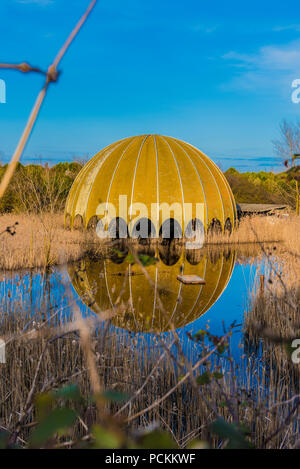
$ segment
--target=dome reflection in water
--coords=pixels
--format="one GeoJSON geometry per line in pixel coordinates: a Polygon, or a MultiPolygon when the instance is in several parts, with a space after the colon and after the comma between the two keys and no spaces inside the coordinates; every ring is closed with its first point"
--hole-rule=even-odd
{"type": "Polygon", "coordinates": [[[126,260],[127,252],[116,251],[110,258],[98,260],[84,259],[68,267],[68,271],[74,288],[84,303],[95,312],[113,310],[112,325],[133,332],[164,332],[173,328],[177,329],[191,323],[208,311],[225,290],[233,271],[235,260],[235,253],[229,249],[223,250],[210,250],[206,249],[186,251],[180,243],[172,242],[165,245],[161,244],[156,249],[150,246],[140,246],[138,254],[155,254],[159,260],[153,265],[145,267],[151,280],[143,273],[143,269],[138,264],[130,265],[126,260]],[[194,273],[205,280],[205,285],[184,285],[176,279],[179,274],[189,275],[194,273]]]}

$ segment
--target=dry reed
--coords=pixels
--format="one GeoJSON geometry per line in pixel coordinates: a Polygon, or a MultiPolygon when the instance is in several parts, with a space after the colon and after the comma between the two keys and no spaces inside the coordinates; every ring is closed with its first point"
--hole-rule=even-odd
{"type": "MultiPolygon", "coordinates": [[[[64,230],[63,214],[27,215],[23,214],[17,215],[8,214],[0,216],[0,233],[4,232],[0,238],[0,270],[13,270],[25,268],[43,267],[56,264],[62,264],[82,258],[85,254],[100,255],[106,251],[107,244],[98,238],[93,231],[86,232],[78,229],[72,231],[64,230]],[[18,222],[14,236],[5,231],[7,227],[11,226],[18,222]]],[[[294,252],[297,245],[297,239],[300,227],[300,221],[298,217],[290,217],[286,219],[274,217],[265,217],[258,216],[242,219],[237,228],[231,236],[223,235],[212,235],[207,240],[207,245],[230,244],[238,246],[240,252],[252,254],[254,249],[253,245],[257,243],[259,250],[259,243],[283,243],[282,251],[288,249],[294,252]]]]}
{"type": "Polygon", "coordinates": [[[63,215],[59,214],[47,214],[43,216],[37,215],[4,215],[0,217],[0,231],[5,231],[0,238],[0,270],[15,270],[24,268],[47,267],[56,264],[62,264],[80,259],[84,255],[90,252],[100,255],[103,245],[95,235],[90,232],[83,232],[78,230],[70,231],[64,230],[63,219],[63,215]],[[18,224],[15,229],[16,233],[12,236],[9,232],[5,232],[6,228],[15,224],[17,222],[18,224]]]}

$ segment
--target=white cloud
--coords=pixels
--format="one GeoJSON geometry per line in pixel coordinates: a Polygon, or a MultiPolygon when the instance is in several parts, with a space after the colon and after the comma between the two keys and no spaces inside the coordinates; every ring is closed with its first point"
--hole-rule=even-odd
{"type": "Polygon", "coordinates": [[[241,71],[233,77],[229,85],[238,86],[244,88],[266,88],[273,89],[277,87],[285,86],[294,79],[300,77],[300,41],[298,40],[285,45],[279,46],[263,46],[256,52],[251,54],[247,53],[242,53],[235,51],[231,51],[223,55],[223,59],[227,61],[233,67],[241,71]]]}
{"type": "Polygon", "coordinates": [[[290,31],[294,31],[299,32],[300,30],[300,24],[289,24],[291,25],[278,26],[274,28],[273,29],[274,32],[290,31]]]}
{"type": "Polygon", "coordinates": [[[297,41],[287,46],[277,47],[279,46],[267,46],[261,47],[257,53],[253,54],[244,54],[233,51],[226,53],[223,57],[224,59],[233,61],[235,66],[268,70],[295,70],[300,65],[300,41],[297,41]]]}
{"type": "Polygon", "coordinates": [[[46,6],[53,3],[55,1],[53,0],[15,0],[16,3],[25,4],[34,4],[42,6],[46,6]]]}

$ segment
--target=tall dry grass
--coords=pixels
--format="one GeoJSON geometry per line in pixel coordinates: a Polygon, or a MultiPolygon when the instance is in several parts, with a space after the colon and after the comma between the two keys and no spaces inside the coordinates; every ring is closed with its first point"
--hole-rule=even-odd
{"type": "MultiPolygon", "coordinates": [[[[259,448],[293,448],[299,446],[299,422],[295,417],[295,406],[299,392],[299,372],[281,346],[272,342],[276,334],[285,340],[299,331],[299,244],[296,233],[300,222],[296,219],[281,220],[258,217],[250,220],[243,220],[237,232],[233,234],[240,260],[258,253],[266,259],[263,284],[253,291],[245,328],[245,357],[237,368],[228,366],[228,362],[223,359],[211,362],[212,369],[217,364],[224,374],[222,381],[195,388],[192,378],[181,385],[180,380],[183,371],[189,368],[199,352],[197,344],[190,342],[190,364],[182,362],[179,354],[167,354],[158,364],[158,358],[169,346],[168,339],[162,347],[162,338],[158,335],[150,345],[146,338],[117,332],[104,324],[96,330],[89,324],[84,328],[76,326],[72,332],[65,333],[66,320],[73,320],[74,303],[69,303],[70,317],[60,313],[68,307],[63,302],[63,294],[52,302],[45,272],[45,288],[41,288],[41,302],[34,317],[28,297],[32,293],[30,284],[25,279],[15,282],[13,302],[9,291],[2,295],[0,336],[10,337],[7,346],[7,365],[1,369],[0,408],[0,426],[12,433],[16,431],[18,443],[26,447],[29,434],[36,425],[36,415],[32,402],[28,408],[27,402],[34,385],[34,394],[56,389],[65,384],[77,383],[85,399],[79,410],[81,416],[69,436],[72,441],[87,437],[93,424],[98,421],[99,410],[89,397],[94,393],[91,377],[91,367],[104,390],[111,389],[131,395],[129,403],[121,412],[123,404],[115,402],[105,404],[105,413],[111,418],[119,412],[118,420],[128,435],[134,435],[137,430],[155,424],[169,431],[177,445],[182,448],[196,437],[209,442],[212,447],[219,447],[225,443],[210,433],[210,424],[219,416],[230,422],[234,421],[223,396],[231,402],[235,402],[237,419],[248,426],[253,444],[259,448]],[[85,348],[80,346],[82,333],[90,327],[85,348]],[[163,395],[168,395],[162,402],[147,411],[163,395]],[[266,345],[261,348],[262,339],[266,345]]],[[[64,230],[62,215],[39,217],[9,218],[3,218],[8,227],[18,220],[16,236],[5,233],[6,241],[1,248],[4,257],[10,251],[5,268],[42,266],[65,262],[83,256],[89,248],[95,254],[95,235],[77,230],[70,232],[64,230]],[[25,248],[26,255],[15,254],[25,248]]],[[[209,244],[206,249],[213,251],[214,247],[209,244]]]]}
{"type": "Polygon", "coordinates": [[[100,254],[102,248],[101,241],[92,232],[85,232],[78,230],[69,231],[64,229],[64,218],[62,214],[28,215],[20,214],[22,215],[2,215],[0,218],[0,232],[4,232],[0,237],[0,270],[14,270],[24,268],[46,267],[57,264],[62,264],[80,259],[82,256],[91,252],[100,254]],[[15,229],[15,234],[13,235],[5,231],[7,227],[13,226],[17,222],[15,229]]]}
{"type": "MultiPolygon", "coordinates": [[[[82,258],[85,254],[100,255],[106,251],[107,244],[100,240],[93,231],[86,231],[78,229],[71,231],[64,229],[64,219],[62,214],[27,215],[23,214],[13,215],[0,215],[0,270],[13,270],[25,268],[43,267],[56,264],[62,264],[82,258]],[[13,236],[5,231],[7,227],[11,226],[18,222],[13,236]]],[[[249,245],[249,252],[253,251],[252,245],[261,243],[283,243],[283,249],[295,250],[300,226],[300,217],[290,217],[286,219],[274,217],[266,217],[256,216],[249,218],[243,218],[234,232],[230,235],[210,235],[205,242],[209,245],[214,245],[218,244],[249,245]]],[[[136,240],[128,244],[137,244],[136,240]]],[[[153,241],[154,247],[157,242],[153,241]]],[[[248,250],[243,248],[244,253],[248,250]]]]}
{"type": "MultiPolygon", "coordinates": [[[[292,422],[285,431],[286,438],[296,428],[299,422],[300,396],[300,365],[295,360],[293,354],[297,350],[292,346],[295,339],[300,339],[300,322],[299,318],[300,310],[300,243],[297,234],[299,230],[299,220],[295,218],[295,226],[293,230],[288,223],[282,229],[286,237],[284,245],[277,249],[266,249],[261,246],[264,255],[265,263],[257,274],[256,285],[250,293],[249,302],[245,318],[244,330],[248,353],[260,354],[263,365],[262,372],[267,374],[269,383],[268,394],[276,392],[276,399],[280,400],[283,394],[289,394],[286,419],[292,422]],[[274,389],[272,383],[278,384],[274,389]]],[[[294,447],[300,448],[300,439],[298,434],[294,447]]],[[[279,447],[285,447],[285,440],[283,439],[279,447]]]]}
{"type": "Polygon", "coordinates": [[[248,216],[241,219],[236,228],[231,234],[219,234],[215,233],[208,236],[207,242],[213,244],[223,244],[229,243],[236,244],[276,242],[282,242],[291,247],[297,240],[300,227],[300,217],[294,216],[290,216],[285,218],[274,216],[268,216],[257,215],[249,217],[248,216]]]}
{"type": "Polygon", "coordinates": [[[300,338],[300,322],[299,318],[300,310],[300,269],[299,240],[290,249],[279,253],[277,249],[265,250],[265,265],[261,267],[260,272],[257,272],[256,285],[253,289],[250,295],[248,311],[246,316],[245,327],[246,333],[252,337],[253,345],[258,345],[263,337],[269,346],[265,348],[278,362],[288,366],[291,358],[286,354],[284,346],[288,345],[295,338],[300,338]]]}

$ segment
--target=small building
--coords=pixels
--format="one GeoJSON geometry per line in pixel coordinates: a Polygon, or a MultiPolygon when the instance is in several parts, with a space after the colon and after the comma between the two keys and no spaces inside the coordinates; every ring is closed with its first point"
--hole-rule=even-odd
{"type": "Polygon", "coordinates": [[[237,209],[238,217],[240,218],[244,216],[259,215],[283,215],[283,211],[287,209],[287,205],[267,204],[256,204],[240,203],[238,204],[237,205],[237,209]]]}

